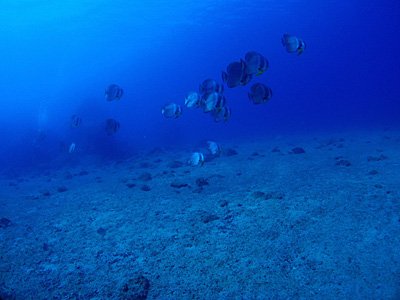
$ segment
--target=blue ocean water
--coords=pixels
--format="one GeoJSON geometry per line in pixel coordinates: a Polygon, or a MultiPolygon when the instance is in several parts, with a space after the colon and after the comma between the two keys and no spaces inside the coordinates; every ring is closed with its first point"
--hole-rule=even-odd
{"type": "MultiPolygon", "coordinates": [[[[398,196],[394,190],[398,171],[399,141],[384,147],[386,134],[395,142],[400,124],[400,1],[351,1],[243,0],[164,1],[90,0],[48,1],[19,0],[2,2],[0,12],[0,86],[2,93],[0,101],[0,170],[4,178],[4,183],[36,174],[78,167],[89,169],[87,164],[94,156],[98,165],[132,159],[150,151],[167,151],[171,157],[158,159],[185,162],[192,152],[208,139],[223,144],[237,143],[240,151],[247,141],[263,143],[278,137],[293,149],[299,137],[310,134],[328,136],[341,132],[345,140],[353,142],[345,153],[337,153],[339,164],[346,165],[346,158],[368,157],[369,162],[386,161],[388,193],[393,205],[387,207],[394,225],[390,232],[399,234],[398,196]],[[188,92],[197,90],[203,80],[211,78],[223,85],[221,74],[231,62],[240,60],[249,51],[257,51],[269,60],[269,69],[246,85],[233,88],[225,87],[224,94],[233,114],[227,122],[215,122],[209,114],[185,107],[184,100],[188,92]],[[272,89],[273,96],[266,104],[254,105],[248,98],[249,87],[256,82],[264,83],[272,89]],[[280,40],[285,32],[305,40],[306,48],[302,55],[286,52],[280,40]],[[175,119],[166,119],[161,113],[162,106],[173,101],[182,106],[182,115],[175,119]],[[122,86],[124,94],[119,101],[105,101],[104,90],[112,83],[122,86]],[[104,126],[109,117],[121,123],[116,134],[107,135],[104,126]],[[365,143],[350,135],[359,131],[375,148],[362,152],[365,143]],[[74,114],[82,118],[79,126],[71,128],[71,118],[74,114]],[[376,149],[384,151],[381,157],[375,153],[376,149]],[[286,137],[293,137],[294,141],[286,141],[286,137]],[[71,144],[75,145],[74,151],[69,151],[71,144]]],[[[230,299],[234,298],[259,299],[300,299],[341,296],[350,299],[368,296],[368,285],[358,284],[341,294],[322,287],[322,293],[306,294],[307,284],[296,286],[297,293],[263,289],[253,293],[246,288],[227,291],[226,287],[234,283],[220,277],[216,288],[207,294],[193,290],[187,294],[178,289],[175,295],[163,287],[181,286],[178,278],[171,275],[170,282],[157,285],[157,278],[147,274],[155,291],[149,297],[163,299],[230,299]]],[[[75,282],[73,286],[36,286],[36,299],[97,299],[118,298],[113,294],[103,295],[75,282]]],[[[24,205],[14,207],[15,201],[29,194],[43,193],[43,189],[33,185],[11,193],[3,184],[0,215],[18,226],[10,210],[12,206],[17,216],[24,209],[24,205]]],[[[4,254],[1,262],[0,293],[4,287],[19,299],[29,299],[24,293],[31,290],[12,286],[12,281],[25,277],[10,270],[4,254]]],[[[379,288],[387,292],[372,294],[371,299],[399,297],[399,259],[398,254],[393,260],[393,273],[382,277],[390,280],[388,290],[381,282],[379,288]]],[[[362,186],[371,184],[355,171],[347,177],[340,172],[337,178],[362,186]]],[[[251,179],[234,185],[243,189],[232,193],[232,197],[243,197],[240,191],[261,188],[251,179]]],[[[234,163],[231,171],[214,170],[207,179],[242,173],[234,163]]],[[[29,208],[44,214],[53,208],[37,201],[29,208]]],[[[30,239],[18,232],[0,235],[3,240],[15,238],[30,239]]],[[[386,243],[385,248],[392,256],[399,239],[386,243]]],[[[227,183],[216,192],[233,190],[232,184],[227,183]]],[[[114,184],[111,171],[110,178],[98,175],[105,183],[114,184]]],[[[284,180],[286,171],[281,170],[272,176],[284,180]]],[[[78,179],[76,195],[80,194],[79,184],[86,185],[83,177],[78,179]]],[[[324,146],[334,144],[343,146],[340,137],[324,146]]],[[[297,165],[289,160],[284,162],[288,170],[297,165]]],[[[256,146],[253,155],[257,156],[265,148],[256,146]]],[[[155,201],[165,194],[155,192],[151,198],[155,201]]],[[[366,167],[365,172],[382,171],[376,167],[366,167]]],[[[379,269],[384,267],[384,262],[370,263],[379,269]]],[[[163,171],[158,169],[150,174],[156,178],[163,171]]],[[[353,275],[343,271],[352,278],[362,275],[353,270],[353,275]]],[[[5,222],[0,230],[13,230],[5,222]]],[[[324,170],[324,160],[314,163],[324,170]]],[[[281,268],[293,268],[287,260],[281,268]]],[[[205,194],[204,201],[211,201],[211,194],[205,194]]],[[[1,251],[12,251],[12,247],[4,246],[1,251]]],[[[93,195],[100,195],[100,189],[93,189],[93,195]]],[[[385,185],[383,176],[376,185],[385,185]]],[[[294,279],[290,276],[285,279],[290,284],[294,279]]],[[[58,239],[49,233],[47,239],[58,239]]],[[[110,268],[110,278],[116,277],[110,268]]],[[[52,232],[57,236],[63,229],[52,232]]]]}
{"type": "Polygon", "coordinates": [[[15,160],[16,153],[23,159],[33,154],[32,141],[39,130],[47,133],[43,147],[50,148],[58,142],[68,143],[77,139],[83,151],[90,146],[100,151],[114,142],[130,145],[135,148],[142,146],[179,143],[204,138],[216,138],[280,132],[303,131],[349,127],[397,126],[399,117],[399,43],[395,37],[399,28],[399,5],[397,1],[331,1],[304,3],[296,1],[203,1],[194,4],[183,1],[148,1],[144,2],[108,1],[69,1],[65,3],[27,1],[3,2],[0,23],[2,68],[1,137],[8,143],[2,143],[2,157],[8,162],[15,160]],[[185,110],[180,120],[163,120],[159,109],[167,102],[182,103],[186,93],[193,90],[206,78],[214,78],[221,82],[221,73],[230,62],[241,59],[250,49],[261,53],[270,61],[270,69],[256,80],[269,84],[273,91],[273,99],[262,107],[251,105],[247,97],[249,86],[227,89],[226,96],[233,113],[229,124],[214,124],[211,118],[197,111],[185,110]],[[280,37],[286,32],[299,36],[306,41],[307,48],[304,54],[298,57],[285,52],[280,37]],[[118,141],[102,140],[103,120],[108,117],[117,118],[121,124],[118,141]],[[125,95],[119,103],[106,103],[103,96],[105,87],[111,83],[117,83],[125,89],[125,95]],[[69,131],[69,119],[72,114],[79,114],[83,120],[80,132],[69,131]]]}

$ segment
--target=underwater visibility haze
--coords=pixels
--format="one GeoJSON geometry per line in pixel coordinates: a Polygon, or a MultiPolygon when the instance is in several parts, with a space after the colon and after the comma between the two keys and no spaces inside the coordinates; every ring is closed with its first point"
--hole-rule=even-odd
{"type": "Polygon", "coordinates": [[[0,299],[398,299],[400,295],[400,54],[400,1],[349,1],[245,0],[163,1],[91,0],[49,1],[2,1],[0,12],[0,89],[0,139],[0,299]]]}

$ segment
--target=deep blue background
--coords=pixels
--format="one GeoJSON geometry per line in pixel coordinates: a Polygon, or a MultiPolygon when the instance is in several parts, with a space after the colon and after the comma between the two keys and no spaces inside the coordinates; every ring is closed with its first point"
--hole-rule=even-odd
{"type": "Polygon", "coordinates": [[[64,2],[22,0],[3,3],[0,12],[0,86],[1,90],[0,149],[2,167],[12,164],[29,165],[66,155],[65,147],[74,141],[77,145],[77,154],[107,154],[115,156],[132,153],[145,147],[185,145],[191,150],[202,139],[224,140],[239,137],[271,135],[289,133],[397,127],[400,123],[400,1],[216,1],[206,0],[195,4],[188,1],[72,1],[64,2]],[[240,59],[249,49],[263,53],[270,62],[270,70],[252,82],[264,82],[273,89],[273,97],[267,105],[253,106],[246,97],[249,86],[227,90],[226,94],[233,118],[226,124],[217,124],[207,115],[198,110],[184,109],[182,117],[176,120],[165,120],[160,113],[162,105],[171,101],[183,104],[185,93],[196,89],[201,81],[211,77],[220,81],[220,73],[232,61],[240,59]],[[308,48],[301,56],[286,53],[280,42],[281,36],[285,31],[305,39],[308,48]],[[118,102],[106,103],[103,89],[110,83],[118,83],[125,89],[125,96],[118,102]],[[121,122],[121,129],[114,137],[106,137],[104,130],[104,119],[113,117],[121,122]],[[82,126],[76,130],[69,127],[70,116],[75,113],[83,118],[82,126]],[[45,139],[37,141],[38,131],[45,132],[45,139]]]}

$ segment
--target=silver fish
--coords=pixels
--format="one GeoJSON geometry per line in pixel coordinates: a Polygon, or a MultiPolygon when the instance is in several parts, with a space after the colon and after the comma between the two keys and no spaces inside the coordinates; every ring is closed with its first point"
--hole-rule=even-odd
{"type": "Polygon", "coordinates": [[[68,149],[68,151],[70,154],[74,152],[76,148],[76,144],[75,143],[71,143],[68,149]]]}
{"type": "Polygon", "coordinates": [[[193,152],[191,156],[188,161],[188,164],[192,166],[201,166],[203,165],[205,160],[204,155],[203,153],[199,152],[193,152]]]}
{"type": "Polygon", "coordinates": [[[303,40],[294,36],[285,33],[282,38],[281,41],[283,45],[288,53],[297,53],[297,55],[301,55],[304,52],[305,48],[305,44],[303,40]]]}
{"type": "Polygon", "coordinates": [[[189,92],[185,98],[185,106],[189,108],[198,107],[200,106],[201,98],[199,94],[200,93],[194,92],[189,92]]]}
{"type": "Polygon", "coordinates": [[[222,108],[226,104],[226,100],[224,96],[222,94],[215,92],[213,92],[206,97],[208,98],[205,98],[203,106],[203,110],[204,112],[208,112],[222,108]]]}
{"type": "Polygon", "coordinates": [[[164,117],[169,118],[177,118],[181,116],[182,112],[181,106],[175,103],[169,103],[162,108],[161,112],[164,117]]]}
{"type": "Polygon", "coordinates": [[[212,156],[216,156],[220,155],[221,151],[221,148],[216,142],[212,141],[207,141],[208,149],[210,153],[212,156]]]}

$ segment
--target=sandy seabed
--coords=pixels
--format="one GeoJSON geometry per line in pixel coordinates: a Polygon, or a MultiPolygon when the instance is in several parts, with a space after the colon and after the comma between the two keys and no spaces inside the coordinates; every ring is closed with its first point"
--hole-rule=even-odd
{"type": "Polygon", "coordinates": [[[223,151],[219,157],[209,158],[201,168],[184,164],[191,151],[157,149],[122,161],[68,165],[62,168],[32,171],[13,175],[7,170],[0,179],[0,299],[400,299],[400,131],[379,131],[375,132],[349,132],[221,142],[223,151]]]}

